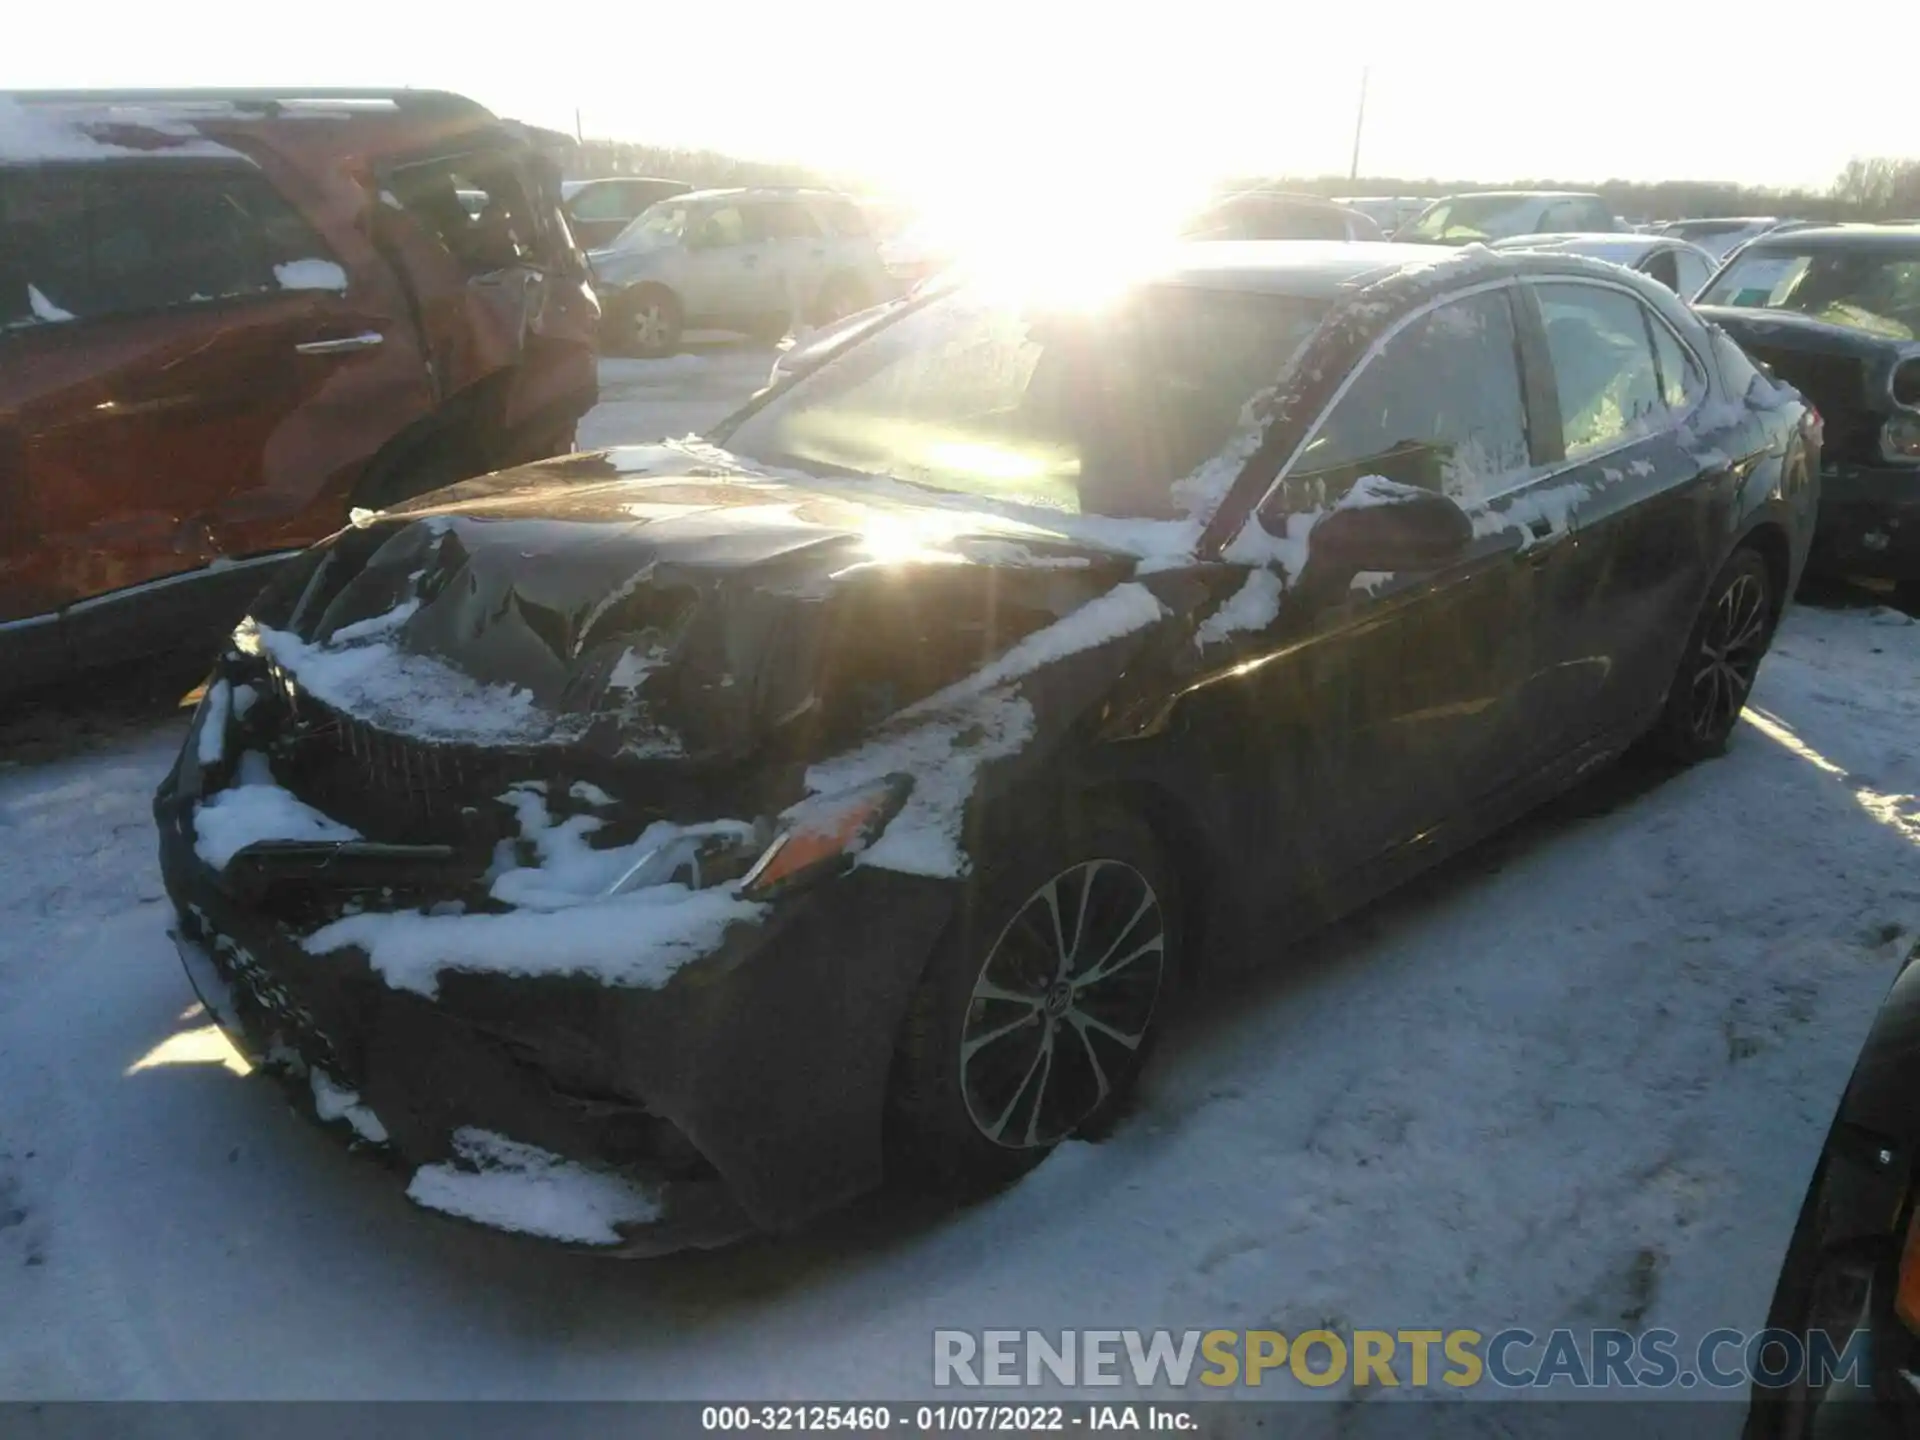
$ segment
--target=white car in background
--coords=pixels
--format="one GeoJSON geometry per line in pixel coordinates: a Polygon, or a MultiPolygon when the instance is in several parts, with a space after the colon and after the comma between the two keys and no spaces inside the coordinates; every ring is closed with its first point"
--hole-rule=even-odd
{"type": "Polygon", "coordinates": [[[1743,216],[1682,219],[1666,223],[1658,232],[1664,236],[1688,241],[1707,251],[1718,263],[1748,241],[1784,225],[1792,225],[1799,222],[1772,217],[1743,216]]]}
{"type": "Polygon", "coordinates": [[[1663,233],[1604,232],[1600,233],[1543,234],[1520,236],[1492,242],[1495,250],[1527,249],[1580,255],[1613,263],[1649,276],[1685,299],[1692,299],[1705,285],[1720,262],[1704,248],[1663,233]]]}
{"type": "Polygon", "coordinates": [[[1456,245],[1492,242],[1503,238],[1544,234],[1620,232],[1620,222],[1600,195],[1587,192],[1543,191],[1490,191],[1456,194],[1435,202],[1397,231],[1393,238],[1398,242],[1456,245]]]}
{"type": "Polygon", "coordinates": [[[1333,197],[1333,203],[1364,214],[1374,222],[1389,240],[1397,230],[1417,217],[1433,203],[1432,197],[1370,196],[1366,197],[1333,197]]]}
{"type": "Polygon", "coordinates": [[[672,354],[686,329],[732,329],[775,339],[799,323],[827,323],[864,308],[891,291],[881,254],[855,201],[833,192],[806,188],[758,187],[692,192],[655,204],[640,215],[609,246],[589,253],[595,288],[603,306],[603,347],[613,352],[644,356],[672,354]]]}

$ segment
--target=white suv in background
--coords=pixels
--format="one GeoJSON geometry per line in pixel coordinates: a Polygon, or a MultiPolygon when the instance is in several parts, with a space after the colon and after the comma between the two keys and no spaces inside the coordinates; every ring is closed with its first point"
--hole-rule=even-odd
{"type": "Polygon", "coordinates": [[[650,357],[672,353],[686,329],[719,328],[778,338],[795,322],[825,323],[866,307],[890,293],[886,269],[856,202],[824,189],[762,188],[695,191],[654,204],[605,247],[589,254],[602,309],[605,350],[650,357]]]}

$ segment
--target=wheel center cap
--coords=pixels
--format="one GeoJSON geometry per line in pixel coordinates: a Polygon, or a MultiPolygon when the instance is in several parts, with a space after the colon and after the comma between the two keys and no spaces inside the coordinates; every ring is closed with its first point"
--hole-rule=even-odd
{"type": "Polygon", "coordinates": [[[1063,1015],[1070,1007],[1073,993],[1071,984],[1064,980],[1055,982],[1050,988],[1044,1002],[1045,1011],[1049,1016],[1056,1017],[1063,1015]]]}

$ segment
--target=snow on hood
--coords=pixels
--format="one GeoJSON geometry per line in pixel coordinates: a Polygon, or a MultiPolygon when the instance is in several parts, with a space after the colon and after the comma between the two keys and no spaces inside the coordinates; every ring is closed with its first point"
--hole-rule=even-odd
{"type": "Polygon", "coordinates": [[[843,755],[808,768],[805,784],[811,796],[827,796],[848,791],[895,773],[909,773],[916,780],[911,796],[879,838],[856,858],[859,865],[948,879],[966,874],[971,866],[961,844],[966,808],[984,764],[1016,754],[1035,734],[1032,704],[1011,688],[1022,678],[1065,657],[1110,643],[1159,622],[1168,613],[1162,602],[1141,584],[1129,581],[1050,625],[1029,635],[984,668],[904,710],[876,736],[843,755]]]}

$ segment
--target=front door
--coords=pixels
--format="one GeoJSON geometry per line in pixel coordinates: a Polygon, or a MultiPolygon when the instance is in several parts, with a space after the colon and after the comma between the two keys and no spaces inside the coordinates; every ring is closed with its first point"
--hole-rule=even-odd
{"type": "MultiPolygon", "coordinates": [[[[1248,583],[1271,586],[1277,601],[1263,625],[1221,635],[1220,664],[1239,671],[1239,684],[1216,686],[1213,744],[1259,748],[1261,781],[1245,801],[1265,816],[1274,844],[1308,836],[1299,862],[1337,910],[1342,896],[1386,880],[1474,821],[1479,802],[1514,778],[1514,738],[1526,723],[1518,693],[1536,644],[1531,619],[1533,571],[1519,560],[1520,537],[1508,526],[1476,525],[1479,535],[1455,561],[1431,570],[1340,577],[1331,591],[1297,568],[1300,547],[1282,546],[1281,575],[1248,583]]],[[[1511,286],[1493,286],[1416,313],[1391,334],[1337,397],[1254,522],[1268,535],[1310,540],[1312,520],[1367,474],[1439,490],[1476,514],[1533,470],[1527,406],[1522,394],[1511,286]]]]}

